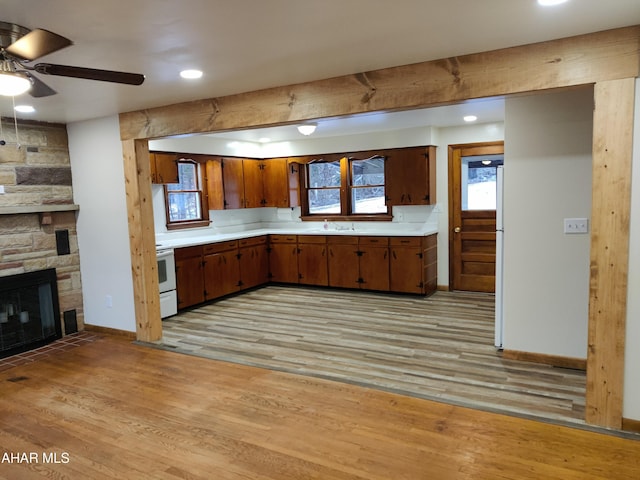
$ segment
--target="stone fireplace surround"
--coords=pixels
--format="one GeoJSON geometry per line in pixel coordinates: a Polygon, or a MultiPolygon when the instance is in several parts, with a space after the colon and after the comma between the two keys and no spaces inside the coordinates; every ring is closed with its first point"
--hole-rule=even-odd
{"type": "MultiPolygon", "coordinates": [[[[56,268],[60,318],[69,320],[66,326],[79,331],[84,330],[83,302],[76,225],[78,206],[73,204],[73,197],[66,125],[29,122],[18,122],[19,149],[16,140],[13,119],[1,118],[6,145],[0,146],[0,193],[0,221],[0,277],[52,268],[56,268]],[[60,249],[61,238],[65,248],[60,249]]],[[[62,325],[62,336],[68,333],[63,320],[62,325]]]]}

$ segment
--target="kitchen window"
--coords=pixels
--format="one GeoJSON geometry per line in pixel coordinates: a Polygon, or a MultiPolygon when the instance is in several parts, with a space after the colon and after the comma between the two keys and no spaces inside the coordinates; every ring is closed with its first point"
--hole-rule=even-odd
{"type": "Polygon", "coordinates": [[[186,159],[181,159],[177,161],[179,183],[165,185],[165,197],[167,225],[167,229],[176,229],[197,227],[209,225],[208,209],[206,197],[203,193],[204,178],[202,165],[194,160],[186,159]]]}
{"type": "Polygon", "coordinates": [[[385,157],[378,155],[374,155],[368,158],[360,159],[344,157],[334,160],[327,160],[323,159],[313,160],[305,166],[305,181],[303,186],[304,212],[305,216],[314,218],[321,217],[333,220],[384,219],[389,214],[385,199],[385,157]]]}

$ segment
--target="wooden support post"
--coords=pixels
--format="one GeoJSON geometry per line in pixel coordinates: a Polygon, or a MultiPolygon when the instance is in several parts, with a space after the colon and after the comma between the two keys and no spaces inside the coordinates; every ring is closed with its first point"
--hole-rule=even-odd
{"type": "Polygon", "coordinates": [[[126,195],[127,204],[133,281],[137,339],[141,341],[153,342],[162,339],[162,328],[160,312],[158,276],[155,246],[155,237],[151,188],[148,144],[147,140],[128,140],[123,142],[123,151],[126,195]]]}
{"type": "Polygon", "coordinates": [[[595,99],[593,146],[593,178],[591,252],[586,407],[586,423],[620,429],[622,425],[625,331],[626,318],[629,247],[631,180],[635,78],[598,82],[594,88],[595,99]]]}

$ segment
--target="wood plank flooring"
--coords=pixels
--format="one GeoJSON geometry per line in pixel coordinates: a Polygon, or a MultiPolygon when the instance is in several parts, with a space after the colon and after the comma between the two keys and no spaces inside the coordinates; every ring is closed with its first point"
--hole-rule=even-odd
{"type": "Polygon", "coordinates": [[[438,292],[430,297],[394,295],[315,288],[269,286],[182,313],[163,322],[163,347],[204,357],[340,381],[453,404],[561,422],[584,424],[585,372],[501,358],[493,345],[494,297],[490,294],[438,292]]]}
{"type": "Polygon", "coordinates": [[[206,359],[137,345],[120,338],[102,336],[93,342],[0,372],[0,480],[64,479],[207,480],[283,480],[298,479],[351,480],[427,479],[494,480],[633,480],[640,478],[640,444],[639,440],[475,410],[333,381],[206,359]],[[28,461],[1,460],[26,454],[28,461]]]}

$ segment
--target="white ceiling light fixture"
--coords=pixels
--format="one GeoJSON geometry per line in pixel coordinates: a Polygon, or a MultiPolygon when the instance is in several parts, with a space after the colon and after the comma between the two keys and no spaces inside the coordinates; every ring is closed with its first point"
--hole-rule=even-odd
{"type": "Polygon", "coordinates": [[[180,72],[180,76],[185,79],[198,79],[202,77],[203,76],[203,72],[199,70],[193,69],[188,69],[180,72]]]}
{"type": "Polygon", "coordinates": [[[544,6],[555,6],[564,3],[565,3],[569,0],[537,0],[539,5],[544,6]]]}
{"type": "Polygon", "coordinates": [[[466,122],[473,122],[477,120],[477,116],[473,115],[466,115],[468,116],[464,116],[463,119],[466,122]]]}
{"type": "Polygon", "coordinates": [[[30,80],[24,73],[16,72],[11,62],[5,61],[0,62],[0,95],[7,96],[16,96],[25,93],[31,88],[32,84],[30,80]]]}
{"type": "Polygon", "coordinates": [[[29,105],[18,105],[14,107],[14,110],[20,113],[33,113],[35,112],[35,108],[33,106],[29,105]]]}
{"type": "Polygon", "coordinates": [[[302,124],[297,126],[298,131],[303,135],[307,136],[312,134],[316,130],[317,124],[313,123],[305,123],[307,124],[302,124]]]}

